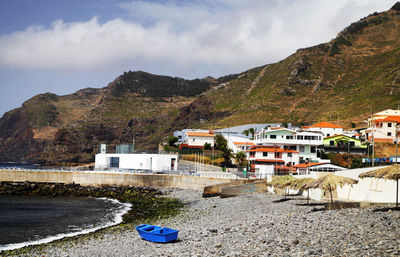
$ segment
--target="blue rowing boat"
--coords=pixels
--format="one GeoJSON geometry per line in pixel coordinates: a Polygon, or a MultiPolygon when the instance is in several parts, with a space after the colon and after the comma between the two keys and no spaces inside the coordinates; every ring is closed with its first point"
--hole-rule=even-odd
{"type": "Polygon", "coordinates": [[[168,228],[164,228],[157,226],[145,224],[143,224],[138,226],[137,225],[136,229],[140,236],[147,241],[164,243],[172,241],[177,240],[179,230],[176,230],[168,228]]]}

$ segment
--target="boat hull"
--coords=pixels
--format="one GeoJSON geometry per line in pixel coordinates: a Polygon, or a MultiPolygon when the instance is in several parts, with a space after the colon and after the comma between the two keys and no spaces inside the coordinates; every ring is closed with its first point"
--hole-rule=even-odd
{"type": "Polygon", "coordinates": [[[179,231],[168,228],[164,228],[157,226],[145,224],[143,224],[138,226],[137,225],[136,229],[139,235],[144,239],[148,241],[161,243],[165,243],[177,240],[178,234],[179,231]]]}

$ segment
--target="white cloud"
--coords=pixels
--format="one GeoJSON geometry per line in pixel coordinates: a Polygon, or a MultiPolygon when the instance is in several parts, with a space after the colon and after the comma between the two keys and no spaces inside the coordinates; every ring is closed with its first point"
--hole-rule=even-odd
{"type": "Polygon", "coordinates": [[[92,70],[117,66],[121,63],[134,63],[136,68],[145,67],[151,72],[162,72],[167,71],[172,75],[185,75],[191,77],[210,75],[223,75],[227,72],[238,72],[248,68],[280,60],[300,48],[328,41],[347,25],[373,12],[386,10],[397,1],[377,0],[274,0],[268,1],[256,0],[252,1],[236,0],[197,0],[192,2],[169,1],[164,4],[144,1],[136,1],[119,4],[121,8],[130,14],[130,19],[114,19],[101,24],[95,16],[91,20],[72,23],[56,21],[49,27],[30,27],[23,31],[0,36],[0,67],[12,67],[34,69],[65,69],[92,70]]]}

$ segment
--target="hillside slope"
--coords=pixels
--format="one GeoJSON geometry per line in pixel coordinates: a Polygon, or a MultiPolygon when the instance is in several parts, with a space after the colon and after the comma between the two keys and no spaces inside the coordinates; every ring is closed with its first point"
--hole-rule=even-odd
{"type": "Polygon", "coordinates": [[[396,4],[391,10],[381,13],[375,13],[352,24],[341,32],[330,42],[299,50],[280,62],[255,68],[236,75],[231,75],[217,79],[209,78],[190,80],[154,75],[143,72],[126,72],[103,89],[83,89],[71,95],[59,96],[50,93],[36,96],[24,103],[21,107],[6,113],[0,120],[0,161],[36,161],[56,163],[83,162],[93,161],[99,143],[117,144],[131,142],[134,136],[139,149],[155,149],[162,138],[176,130],[188,127],[195,128],[215,128],[238,125],[246,123],[289,122],[301,125],[324,120],[338,121],[343,127],[349,127],[352,122],[360,125],[370,112],[397,107],[400,103],[400,4],[396,4]]]}

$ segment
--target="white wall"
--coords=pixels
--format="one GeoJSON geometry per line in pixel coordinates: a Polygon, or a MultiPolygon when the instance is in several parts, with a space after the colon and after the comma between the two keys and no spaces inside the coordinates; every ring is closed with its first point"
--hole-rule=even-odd
{"type": "Polygon", "coordinates": [[[268,177],[269,175],[273,175],[274,173],[274,165],[255,165],[255,177],[261,179],[269,178],[268,177]]]}
{"type": "MultiPolygon", "coordinates": [[[[372,168],[350,169],[335,172],[336,175],[341,176],[357,179],[359,181],[358,184],[350,185],[346,185],[342,187],[338,187],[336,191],[338,200],[345,200],[363,202],[390,203],[395,203],[396,199],[396,181],[392,180],[388,180],[372,178],[364,178],[362,179],[358,177],[359,174],[370,171],[376,169],[383,168],[381,167],[376,167],[372,168]]],[[[316,200],[321,200],[323,192],[319,189],[310,189],[310,198],[316,200]]],[[[295,176],[296,178],[309,177],[317,178],[322,175],[327,173],[312,172],[308,175],[303,175],[295,176]]],[[[303,193],[303,196],[307,197],[307,192],[306,189],[303,193]]]]}
{"type": "Polygon", "coordinates": [[[212,146],[214,146],[214,137],[208,137],[210,136],[205,137],[197,136],[190,136],[188,135],[186,139],[189,146],[204,146],[205,143],[207,143],[211,145],[212,146]]]}
{"type": "Polygon", "coordinates": [[[175,163],[174,170],[177,170],[178,166],[178,155],[160,154],[96,154],[95,159],[95,169],[105,169],[110,168],[110,157],[119,157],[119,168],[124,169],[143,169],[155,171],[167,170],[171,170],[171,160],[175,158],[175,163]]]}
{"type": "Polygon", "coordinates": [[[348,170],[338,171],[334,173],[337,175],[348,177],[359,180],[358,184],[352,186],[346,185],[342,188],[337,189],[338,197],[342,199],[347,199],[355,201],[362,201],[375,202],[394,203],[396,200],[396,180],[388,180],[373,178],[359,178],[358,175],[367,171],[377,169],[378,167],[373,168],[369,168],[348,170]]]}

